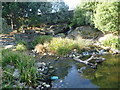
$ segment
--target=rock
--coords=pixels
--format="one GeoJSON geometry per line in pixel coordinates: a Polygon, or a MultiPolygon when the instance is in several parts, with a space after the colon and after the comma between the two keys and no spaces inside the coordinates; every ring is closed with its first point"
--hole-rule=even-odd
{"type": "Polygon", "coordinates": [[[53,69],[53,66],[49,66],[50,69],[53,69]]]}
{"type": "Polygon", "coordinates": [[[54,36],[55,35],[59,33],[65,32],[66,27],[67,29],[67,24],[65,23],[61,23],[59,24],[52,25],[47,29],[48,31],[46,32],[52,32],[54,36]]]}
{"type": "Polygon", "coordinates": [[[36,32],[33,30],[23,30],[23,33],[30,34],[32,34],[36,32]]]}
{"type": "Polygon", "coordinates": [[[71,39],[75,39],[75,38],[80,36],[80,31],[75,30],[73,31],[66,36],[71,39]]]}
{"type": "Polygon", "coordinates": [[[40,63],[35,63],[36,68],[37,67],[41,67],[43,65],[40,63]]]}
{"type": "Polygon", "coordinates": [[[8,68],[14,69],[16,67],[9,65],[5,66],[8,68]]]}
{"type": "Polygon", "coordinates": [[[20,74],[19,75],[19,70],[17,69],[16,68],[13,74],[14,79],[15,78],[19,78],[20,74]]]}
{"type": "Polygon", "coordinates": [[[58,37],[65,38],[65,34],[64,33],[60,33],[60,34],[55,35],[55,37],[58,37]]]}
{"type": "Polygon", "coordinates": [[[14,88],[15,88],[18,86],[16,85],[11,86],[14,88]]]}
{"type": "Polygon", "coordinates": [[[15,45],[7,45],[6,44],[5,49],[11,48],[15,45]]]}
{"type": "Polygon", "coordinates": [[[48,88],[51,86],[48,84],[44,85],[48,88]]]}
{"type": "Polygon", "coordinates": [[[78,72],[83,73],[83,69],[84,70],[87,68],[85,67],[80,67],[82,68],[78,69],[78,72]]]}

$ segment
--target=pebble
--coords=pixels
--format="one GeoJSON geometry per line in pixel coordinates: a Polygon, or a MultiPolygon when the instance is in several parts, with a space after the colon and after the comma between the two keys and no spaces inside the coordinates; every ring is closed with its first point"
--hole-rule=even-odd
{"type": "Polygon", "coordinates": [[[64,81],[60,80],[60,83],[64,81]]]}
{"type": "Polygon", "coordinates": [[[17,69],[16,68],[13,74],[13,75],[15,78],[19,78],[20,74],[19,76],[19,70],[17,69]]]}
{"type": "Polygon", "coordinates": [[[46,84],[46,87],[49,88],[51,86],[48,84],[46,84]]]}
{"type": "Polygon", "coordinates": [[[7,65],[7,68],[12,68],[12,69],[16,67],[9,65],[7,65]]]}
{"type": "Polygon", "coordinates": [[[11,48],[15,45],[8,45],[4,47],[6,48],[5,49],[11,48]]]}

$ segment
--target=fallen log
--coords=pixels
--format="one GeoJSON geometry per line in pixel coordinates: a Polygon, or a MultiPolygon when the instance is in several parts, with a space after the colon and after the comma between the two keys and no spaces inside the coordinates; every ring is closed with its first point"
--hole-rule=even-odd
{"type": "Polygon", "coordinates": [[[90,66],[91,68],[96,69],[97,67],[97,63],[99,63],[105,60],[105,58],[99,57],[94,56],[96,55],[92,55],[91,57],[85,60],[84,61],[76,57],[72,58],[75,60],[79,62],[90,66]],[[95,61],[96,59],[95,64],[88,62],[94,59],[95,59],[95,61]]]}

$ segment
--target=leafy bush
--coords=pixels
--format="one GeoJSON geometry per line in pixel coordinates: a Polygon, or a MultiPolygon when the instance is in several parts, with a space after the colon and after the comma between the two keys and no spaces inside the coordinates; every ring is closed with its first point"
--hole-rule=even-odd
{"type": "Polygon", "coordinates": [[[93,26],[94,25],[93,20],[93,15],[95,11],[96,7],[96,5],[99,3],[97,2],[81,2],[80,5],[77,6],[75,10],[73,20],[73,24],[77,24],[78,26],[83,25],[89,25],[93,26]]]}
{"type": "Polygon", "coordinates": [[[50,42],[52,40],[52,36],[46,35],[41,36],[37,37],[33,42],[32,40],[32,45],[31,43],[32,47],[34,47],[38,44],[44,44],[46,42],[50,42]]]}
{"type": "Polygon", "coordinates": [[[25,84],[30,85],[31,85],[36,82],[36,76],[37,72],[35,71],[37,71],[35,66],[34,65],[35,61],[33,57],[28,55],[25,54],[27,53],[19,52],[15,52],[14,50],[14,52],[8,49],[6,49],[4,50],[3,48],[2,53],[2,62],[3,74],[3,78],[2,83],[3,81],[3,87],[9,87],[10,85],[15,83],[15,78],[13,77],[13,73],[15,68],[19,70],[20,74],[19,78],[19,82],[25,82],[25,84]],[[7,65],[10,65],[16,67],[14,68],[8,68],[7,65]]]}
{"type": "Polygon", "coordinates": [[[105,35],[105,36],[100,38],[99,41],[99,42],[105,46],[109,47],[113,49],[117,49],[120,50],[120,38],[119,40],[118,36],[114,36],[113,34],[109,34],[105,35]]]}
{"type": "Polygon", "coordinates": [[[17,44],[16,49],[16,50],[21,51],[23,51],[27,49],[25,45],[23,44],[17,44]]]}
{"type": "Polygon", "coordinates": [[[74,12],[73,23],[79,25],[85,25],[85,10],[83,8],[79,7],[77,7],[74,12]]]}
{"type": "Polygon", "coordinates": [[[118,8],[119,2],[109,2],[105,3],[107,2],[103,2],[99,4],[98,4],[96,9],[96,13],[94,15],[94,19],[95,27],[102,31],[104,33],[117,33],[117,32],[119,29],[119,22],[118,24],[119,20],[118,16],[119,18],[118,11],[119,13],[118,8]]]}

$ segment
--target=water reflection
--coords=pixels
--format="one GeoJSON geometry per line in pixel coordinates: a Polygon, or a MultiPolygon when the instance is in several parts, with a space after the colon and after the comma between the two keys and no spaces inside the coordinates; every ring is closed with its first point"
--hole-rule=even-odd
{"type": "Polygon", "coordinates": [[[94,88],[99,87],[91,83],[92,82],[88,79],[86,79],[81,76],[80,77],[80,73],[78,73],[76,66],[77,65],[72,65],[72,67],[70,68],[68,73],[67,76],[64,77],[64,79],[60,79],[55,81],[54,83],[53,81],[53,88],[88,88],[93,87],[94,88]]]}
{"type": "MultiPolygon", "coordinates": [[[[91,69],[90,67],[86,67],[85,71],[84,69],[83,72],[84,73],[79,73],[78,70],[79,69],[82,67],[84,67],[84,64],[82,64],[73,60],[65,59],[61,59],[55,62],[53,65],[56,69],[55,75],[59,77],[59,79],[52,82],[53,87],[51,88],[118,88],[118,85],[120,81],[118,78],[119,78],[119,75],[118,74],[120,73],[119,66],[120,68],[119,63],[120,56],[113,56],[107,55],[103,57],[107,58],[105,59],[107,60],[102,63],[102,64],[98,66],[97,70],[91,69]]],[[[47,59],[47,61],[51,61],[49,60],[47,59]]]]}

